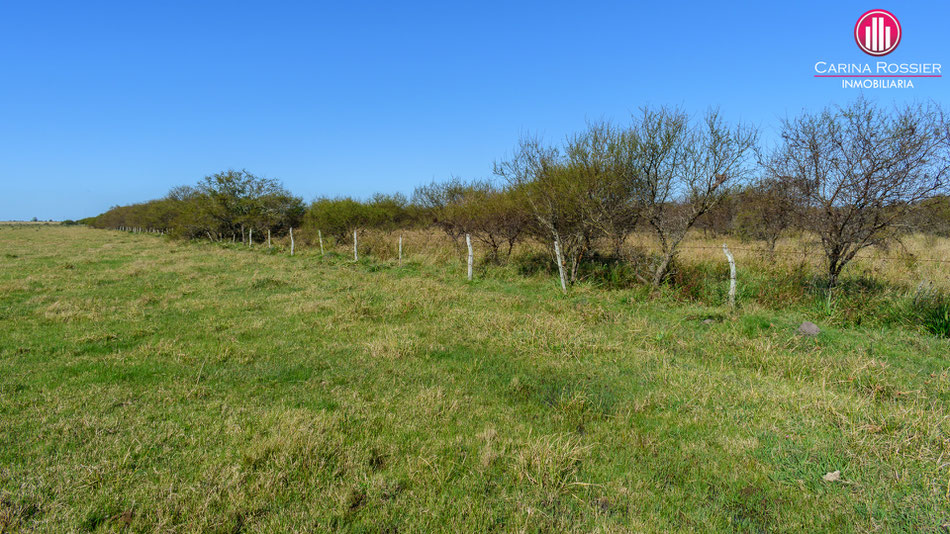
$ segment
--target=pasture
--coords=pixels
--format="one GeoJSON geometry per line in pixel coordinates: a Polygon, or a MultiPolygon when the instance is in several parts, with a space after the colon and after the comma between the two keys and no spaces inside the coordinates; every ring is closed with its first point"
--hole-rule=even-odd
{"type": "MultiPolygon", "coordinates": [[[[715,240],[677,280],[678,287],[655,294],[642,287],[584,281],[562,296],[550,272],[480,265],[473,283],[450,247],[420,253],[425,236],[408,239],[403,262],[382,252],[389,236],[368,236],[366,245],[377,249],[354,262],[344,242],[324,256],[302,244],[292,258],[281,248],[167,240],[162,236],[59,226],[0,226],[0,532],[316,532],[334,530],[353,532],[946,532],[950,525],[950,344],[897,312],[923,279],[946,285],[947,264],[865,258],[841,286],[856,293],[828,299],[793,284],[798,260],[772,260],[739,252],[740,306],[734,313],[722,306],[724,262],[715,240]],[[795,333],[803,319],[817,323],[823,331],[812,338],[795,333]]],[[[947,240],[915,240],[923,256],[950,259],[947,240]]]]}

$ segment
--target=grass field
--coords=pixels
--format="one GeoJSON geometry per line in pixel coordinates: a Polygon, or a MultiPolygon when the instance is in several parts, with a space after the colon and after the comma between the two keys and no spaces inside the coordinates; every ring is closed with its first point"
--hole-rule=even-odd
{"type": "Polygon", "coordinates": [[[305,249],[297,255],[73,227],[0,227],[0,531],[312,532],[487,532],[948,532],[950,525],[950,341],[902,326],[830,324],[801,306],[785,310],[749,304],[734,314],[716,306],[650,295],[638,289],[603,290],[584,283],[562,297],[550,276],[519,276],[498,268],[468,284],[460,262],[352,258],[305,249]],[[795,335],[801,320],[813,320],[824,329],[814,339],[795,335]],[[823,476],[836,470],[841,480],[825,481],[823,476]]]}

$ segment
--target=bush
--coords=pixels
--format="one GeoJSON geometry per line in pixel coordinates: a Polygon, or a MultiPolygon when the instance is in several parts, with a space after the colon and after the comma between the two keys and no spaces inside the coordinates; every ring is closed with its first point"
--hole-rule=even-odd
{"type": "Polygon", "coordinates": [[[377,194],[368,201],[363,202],[349,197],[335,198],[320,198],[314,201],[307,211],[305,219],[307,227],[314,232],[318,230],[326,236],[335,238],[339,241],[349,240],[353,231],[370,229],[391,230],[413,226],[421,219],[420,211],[410,204],[404,196],[398,194],[392,195],[377,194]]]}

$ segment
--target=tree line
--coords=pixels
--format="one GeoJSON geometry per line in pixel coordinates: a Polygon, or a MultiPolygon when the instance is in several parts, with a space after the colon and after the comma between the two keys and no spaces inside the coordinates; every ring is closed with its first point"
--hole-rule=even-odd
{"type": "Polygon", "coordinates": [[[771,147],[761,147],[758,129],[747,123],[730,124],[715,110],[697,117],[675,107],[644,108],[626,123],[595,122],[555,144],[530,136],[522,137],[508,156],[494,163],[492,180],[450,179],[418,187],[411,197],[378,194],[369,199],[319,198],[307,205],[276,181],[233,169],[203,178],[197,185],[174,188],[164,199],[115,208],[81,222],[100,228],[140,227],[154,229],[184,238],[235,239],[251,232],[283,235],[292,227],[343,240],[360,230],[438,227],[458,244],[466,233],[484,246],[490,262],[505,263],[517,243],[530,238],[557,252],[568,283],[577,282],[580,265],[598,255],[645,263],[644,282],[659,286],[669,277],[687,233],[696,230],[763,241],[770,250],[787,231],[804,231],[820,240],[830,286],[836,283],[844,267],[864,248],[883,245],[912,228],[950,236],[950,198],[946,182],[950,166],[950,129],[943,110],[935,102],[885,107],[861,98],[847,105],[829,107],[781,121],[778,140],[771,147]],[[652,232],[661,250],[646,261],[624,244],[633,231],[652,232]]]}

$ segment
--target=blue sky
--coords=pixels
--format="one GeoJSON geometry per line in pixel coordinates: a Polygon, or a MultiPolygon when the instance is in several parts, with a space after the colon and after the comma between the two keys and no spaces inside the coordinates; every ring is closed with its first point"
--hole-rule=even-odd
{"type": "MultiPolygon", "coordinates": [[[[872,8],[888,9],[902,21],[903,41],[886,61],[950,63],[946,26],[950,16],[948,2],[700,2],[455,3],[369,2],[54,2],[5,0],[0,7],[0,219],[65,219],[93,215],[114,206],[161,197],[174,185],[194,183],[203,176],[232,167],[275,178],[308,201],[319,195],[368,195],[377,191],[410,193],[416,185],[452,176],[490,177],[492,161],[502,158],[524,131],[557,140],[595,118],[623,122],[642,105],[678,105],[696,113],[717,105],[727,119],[753,121],[769,139],[780,117],[849,100],[859,94],[836,80],[812,78],[815,61],[875,62],[856,46],[851,34],[858,16],[872,8]]],[[[921,79],[912,90],[869,90],[864,94],[884,103],[931,98],[946,106],[950,79],[921,79]]]]}

